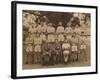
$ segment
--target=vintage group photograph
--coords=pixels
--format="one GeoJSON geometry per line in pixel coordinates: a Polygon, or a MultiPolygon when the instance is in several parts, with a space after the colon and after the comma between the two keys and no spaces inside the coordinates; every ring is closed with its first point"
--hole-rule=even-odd
{"type": "Polygon", "coordinates": [[[69,12],[59,12],[43,11],[25,10],[23,10],[22,13],[22,19],[23,35],[22,33],[23,39],[23,60],[23,69],[27,69],[42,68],[47,68],[66,67],[75,67],[86,66],[90,66],[90,54],[91,56],[90,48],[91,48],[90,44],[91,40],[90,41],[91,35],[91,14],[87,13],[69,12]]]}
{"type": "Polygon", "coordinates": [[[97,17],[97,7],[95,6],[81,5],[59,4],[48,3],[28,2],[18,1],[14,1],[11,3],[12,23],[12,35],[12,44],[11,63],[11,76],[13,79],[24,78],[48,77],[57,76],[65,76],[76,75],[93,74],[97,74],[98,69],[97,68],[97,17]]]}

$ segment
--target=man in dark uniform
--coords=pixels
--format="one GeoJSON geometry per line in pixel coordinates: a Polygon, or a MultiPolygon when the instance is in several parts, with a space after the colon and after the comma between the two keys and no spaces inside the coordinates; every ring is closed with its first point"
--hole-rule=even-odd
{"type": "Polygon", "coordinates": [[[42,65],[49,65],[50,63],[50,58],[51,56],[50,51],[48,47],[48,43],[46,42],[45,41],[42,45],[42,65]]]}
{"type": "Polygon", "coordinates": [[[63,59],[62,50],[61,49],[61,45],[58,41],[58,39],[55,40],[55,45],[56,57],[56,63],[59,64],[57,63],[62,63],[63,59]]]}

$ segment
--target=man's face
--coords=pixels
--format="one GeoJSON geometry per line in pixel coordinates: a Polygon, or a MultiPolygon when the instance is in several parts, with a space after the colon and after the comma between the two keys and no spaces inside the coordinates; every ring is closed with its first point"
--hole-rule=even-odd
{"type": "Polygon", "coordinates": [[[31,46],[31,44],[28,44],[28,46],[31,46]]]}
{"type": "Polygon", "coordinates": [[[62,22],[57,23],[61,26],[62,26],[62,22]]]}
{"type": "Polygon", "coordinates": [[[46,22],[44,22],[43,25],[46,25],[46,22]]]}
{"type": "Polygon", "coordinates": [[[58,40],[55,40],[56,43],[58,43],[58,40]]]}
{"type": "Polygon", "coordinates": [[[43,25],[43,22],[40,22],[40,25],[43,25]]]}
{"type": "Polygon", "coordinates": [[[78,24],[77,26],[76,24],[75,28],[79,28],[78,24]]]}
{"type": "Polygon", "coordinates": [[[36,18],[39,18],[38,14],[37,16],[36,14],[36,18]]]}
{"type": "Polygon", "coordinates": [[[52,23],[49,23],[48,26],[52,26],[52,23]]]}

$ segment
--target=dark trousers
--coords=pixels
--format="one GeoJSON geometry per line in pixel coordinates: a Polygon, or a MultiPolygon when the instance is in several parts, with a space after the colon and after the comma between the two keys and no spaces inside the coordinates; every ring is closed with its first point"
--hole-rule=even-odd
{"type": "Polygon", "coordinates": [[[47,54],[46,54],[42,56],[42,65],[50,65],[50,56],[47,54]]]}
{"type": "Polygon", "coordinates": [[[40,64],[41,62],[41,52],[35,52],[34,55],[34,63],[36,64],[40,64]]]}
{"type": "Polygon", "coordinates": [[[70,55],[70,61],[78,61],[78,52],[76,51],[72,51],[70,55]]]}
{"type": "Polygon", "coordinates": [[[26,54],[25,63],[28,64],[32,64],[32,52],[27,52],[26,54]]]}
{"type": "Polygon", "coordinates": [[[79,60],[80,61],[86,61],[87,60],[87,56],[86,51],[87,50],[81,49],[79,55],[78,54],[79,60]]]}

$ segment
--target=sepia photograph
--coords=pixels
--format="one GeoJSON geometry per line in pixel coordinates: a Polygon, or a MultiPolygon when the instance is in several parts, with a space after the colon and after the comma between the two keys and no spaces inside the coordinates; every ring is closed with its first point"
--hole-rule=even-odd
{"type": "Polygon", "coordinates": [[[11,69],[11,74],[12,78],[16,79],[21,78],[29,78],[44,77],[61,76],[76,75],[93,74],[97,74],[97,8],[96,6],[80,5],[58,4],[48,3],[42,3],[14,1],[12,3],[12,34],[12,42],[11,69]]]}
{"type": "Polygon", "coordinates": [[[23,35],[22,33],[23,39],[23,61],[23,69],[27,69],[44,68],[48,68],[67,67],[76,67],[85,66],[89,66],[92,64],[90,63],[91,57],[90,58],[91,53],[90,51],[91,47],[90,43],[91,41],[91,14],[87,13],[71,12],[59,12],[43,11],[25,10],[23,10],[22,13],[22,25],[23,35]]]}

